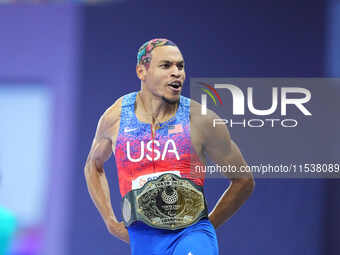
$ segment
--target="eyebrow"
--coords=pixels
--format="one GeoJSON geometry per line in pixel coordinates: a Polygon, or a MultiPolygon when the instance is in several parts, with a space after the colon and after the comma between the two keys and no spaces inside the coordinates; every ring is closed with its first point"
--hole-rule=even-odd
{"type": "MultiPolygon", "coordinates": [[[[174,63],[174,62],[167,60],[161,60],[160,63],[172,63],[170,64],[174,63]]],[[[184,60],[180,60],[182,61],[175,62],[177,64],[184,64],[184,60]]]]}

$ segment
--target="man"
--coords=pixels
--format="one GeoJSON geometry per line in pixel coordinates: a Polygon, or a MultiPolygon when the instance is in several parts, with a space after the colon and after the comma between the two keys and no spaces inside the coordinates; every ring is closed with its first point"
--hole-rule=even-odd
{"type": "Polygon", "coordinates": [[[246,164],[236,144],[231,140],[226,126],[212,127],[211,120],[218,117],[210,110],[207,115],[201,116],[199,104],[180,95],[185,78],[184,62],[181,52],[174,43],[166,39],[153,39],[142,45],[138,52],[136,72],[141,82],[141,90],[121,97],[103,114],[99,121],[96,133],[85,167],[85,174],[89,192],[110,233],[124,241],[130,243],[132,254],[194,254],[218,254],[217,240],[215,229],[220,226],[234,214],[250,195],[254,187],[253,175],[245,173],[236,177],[226,173],[232,182],[223,194],[212,211],[208,215],[203,192],[204,175],[195,171],[195,166],[204,164],[206,155],[220,165],[233,165],[239,168],[246,164]],[[113,151],[116,159],[121,194],[123,198],[123,214],[124,222],[118,222],[111,205],[109,188],[103,167],[105,161],[109,159],[113,151]]]}

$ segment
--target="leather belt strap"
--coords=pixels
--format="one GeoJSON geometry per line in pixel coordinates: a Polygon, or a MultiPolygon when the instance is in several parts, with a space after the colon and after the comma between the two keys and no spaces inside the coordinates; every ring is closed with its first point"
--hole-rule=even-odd
{"type": "Polygon", "coordinates": [[[142,221],[148,225],[155,228],[174,230],[187,227],[195,223],[201,218],[208,217],[208,211],[202,187],[194,183],[188,179],[182,178],[174,174],[167,173],[160,176],[156,180],[151,180],[144,184],[142,188],[132,190],[123,197],[122,204],[122,213],[124,222],[126,226],[130,226],[134,221],[142,221]]]}

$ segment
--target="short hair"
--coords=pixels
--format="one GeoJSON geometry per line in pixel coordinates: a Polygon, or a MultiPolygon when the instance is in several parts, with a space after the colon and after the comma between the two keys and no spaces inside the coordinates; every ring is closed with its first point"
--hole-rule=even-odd
{"type": "Polygon", "coordinates": [[[173,42],[167,39],[163,38],[156,38],[146,42],[139,48],[137,56],[137,65],[140,64],[144,65],[148,68],[151,61],[151,52],[156,48],[162,46],[173,46],[177,47],[177,45],[173,42]]]}

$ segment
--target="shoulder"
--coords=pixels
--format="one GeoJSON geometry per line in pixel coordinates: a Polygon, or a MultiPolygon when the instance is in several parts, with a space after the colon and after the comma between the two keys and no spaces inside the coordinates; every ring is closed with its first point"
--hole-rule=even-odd
{"type": "Polygon", "coordinates": [[[196,101],[191,100],[190,113],[190,119],[192,130],[199,134],[203,140],[205,144],[210,143],[214,140],[225,140],[230,141],[230,135],[227,126],[223,123],[219,123],[220,125],[214,125],[215,121],[221,119],[213,110],[207,109],[206,114],[201,114],[201,104],[196,101]]]}
{"type": "Polygon", "coordinates": [[[209,123],[210,125],[213,121],[215,119],[219,118],[217,114],[214,112],[208,109],[207,110],[206,114],[202,114],[201,111],[202,111],[202,107],[200,103],[196,101],[191,99],[190,102],[190,117],[192,122],[196,124],[199,124],[205,126],[210,126],[209,123]]]}
{"type": "Polygon", "coordinates": [[[196,101],[192,99],[190,99],[190,109],[192,114],[200,113],[201,105],[201,104],[196,101]]]}
{"type": "Polygon", "coordinates": [[[98,123],[98,130],[105,136],[110,136],[110,130],[119,122],[121,109],[122,101],[124,96],[123,96],[119,98],[108,108],[106,110],[101,116],[98,123]]]}

